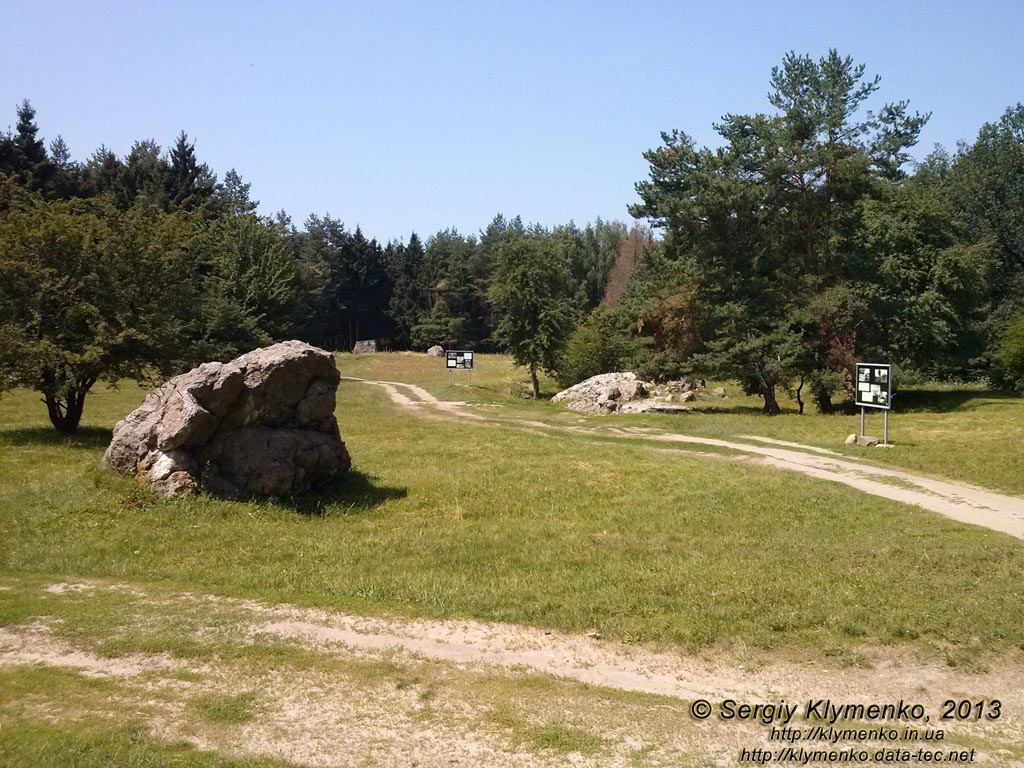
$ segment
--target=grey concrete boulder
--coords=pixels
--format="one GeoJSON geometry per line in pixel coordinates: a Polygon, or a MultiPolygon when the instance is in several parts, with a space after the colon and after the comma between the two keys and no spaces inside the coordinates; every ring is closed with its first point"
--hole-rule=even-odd
{"type": "Polygon", "coordinates": [[[871,447],[879,444],[878,438],[871,436],[861,436],[855,433],[848,435],[845,441],[845,445],[855,445],[865,447],[871,447]]]}
{"type": "Polygon", "coordinates": [[[445,355],[445,349],[439,345],[434,345],[429,348],[425,353],[429,356],[436,357],[441,357],[445,355]]]}
{"type": "Polygon", "coordinates": [[[655,397],[661,397],[669,399],[673,396],[686,395],[692,394],[693,397],[685,399],[693,399],[697,397],[699,393],[703,393],[705,386],[705,380],[688,376],[681,379],[669,381],[655,385],[651,390],[651,395],[655,397]]]}
{"type": "Polygon", "coordinates": [[[591,413],[667,413],[676,414],[693,412],[692,408],[676,404],[694,400],[703,384],[700,380],[688,379],[656,385],[640,380],[633,372],[618,372],[594,376],[555,395],[552,400],[574,410],[591,413]]]}
{"type": "Polygon", "coordinates": [[[220,496],[285,496],[299,493],[348,469],[351,463],[334,417],[335,391],[340,377],[331,354],[299,341],[288,341],[247,353],[226,364],[207,363],[170,380],[146,396],[142,404],[116,424],[104,460],[121,474],[136,476],[159,494],[170,496],[203,489],[220,496]]]}

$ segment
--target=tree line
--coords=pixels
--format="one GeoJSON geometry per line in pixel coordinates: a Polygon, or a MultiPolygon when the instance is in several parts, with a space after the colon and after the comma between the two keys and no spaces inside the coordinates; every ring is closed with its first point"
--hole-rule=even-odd
{"type": "Polygon", "coordinates": [[[424,349],[435,344],[489,351],[506,348],[500,291],[492,291],[511,262],[504,254],[519,240],[556,262],[561,281],[556,296],[564,322],[557,327],[564,341],[573,321],[597,305],[626,227],[600,220],[581,228],[572,223],[548,229],[498,215],[477,236],[446,228],[422,241],[418,235],[382,244],[328,215],[310,215],[299,229],[284,212],[260,217],[249,186],[233,168],[220,180],[197,156],[194,142],[183,132],[167,152],[152,140],[137,141],[124,158],[101,146],[84,162],[75,162],[60,136],[46,146],[38,134],[34,110],[27,100],[18,107],[16,128],[0,136],[0,389],[26,385],[41,391],[54,427],[67,434],[77,430],[87,392],[98,382],[162,377],[207,360],[225,360],[276,339],[297,338],[330,349],[350,351],[357,340],[374,339],[391,349],[424,349]]]}
{"type": "Polygon", "coordinates": [[[651,175],[636,185],[639,201],[628,210],[645,224],[630,231],[620,222],[545,227],[498,215],[476,235],[450,229],[382,244],[328,215],[311,215],[298,228],[285,212],[261,217],[249,186],[233,168],[220,178],[197,157],[195,144],[183,131],[166,152],[152,140],[137,141],[123,158],[103,146],[78,163],[61,137],[44,144],[29,101],[19,105],[15,128],[0,134],[0,389],[26,385],[41,392],[54,427],[67,434],[77,429],[87,393],[98,381],[166,376],[205,360],[223,360],[276,339],[298,338],[329,349],[349,350],[357,340],[376,339],[390,349],[424,349],[432,345],[508,352],[529,369],[534,396],[539,394],[538,371],[548,371],[565,386],[606,371],[630,369],[655,380],[694,374],[736,379],[778,413],[777,391],[784,388],[826,412],[846,390],[855,359],[891,361],[904,378],[986,379],[996,384],[1024,386],[1024,106],[1015,105],[952,153],[938,148],[919,164],[908,156],[928,118],[899,100],[871,108],[881,83],[849,58],[832,51],[818,59],[791,53],[770,74],[769,112],[725,115],[716,126],[722,145],[701,148],[682,130],[662,133],[662,145],[645,153],[651,175]]]}

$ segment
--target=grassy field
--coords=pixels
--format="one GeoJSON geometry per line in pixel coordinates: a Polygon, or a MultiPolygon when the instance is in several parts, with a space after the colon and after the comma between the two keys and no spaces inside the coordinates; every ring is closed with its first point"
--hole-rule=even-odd
{"type": "MultiPolygon", "coordinates": [[[[379,387],[344,381],[337,392],[339,421],[355,470],[323,495],[284,501],[161,500],[101,467],[112,424],[140,402],[144,391],[132,385],[91,395],[80,435],[65,440],[50,429],[37,395],[19,390],[0,398],[0,629],[46,621],[63,640],[107,657],[143,651],[237,666],[231,694],[211,683],[195,694],[176,694],[174,714],[187,733],[234,733],[260,712],[259,681],[286,668],[305,675],[305,657],[279,645],[235,647],[217,628],[232,627],[232,616],[204,604],[170,608],[165,600],[142,604],[123,591],[87,599],[48,594],[46,584],[79,577],[142,585],[152,592],[180,590],[375,613],[519,622],[692,652],[740,652],[787,658],[859,658],[859,649],[889,645],[959,664],[983,665],[987,655],[1024,647],[1024,541],[804,476],[626,441],[617,443],[570,433],[539,434],[512,427],[525,420],[553,424],[634,424],[714,437],[761,435],[836,449],[884,463],[1022,493],[1020,437],[1024,400],[976,390],[912,391],[891,424],[898,447],[888,451],[846,449],[841,439],[856,428],[856,416],[759,416],[755,401],[735,392],[687,416],[588,417],[522,398],[526,376],[502,356],[482,356],[472,382],[449,385],[439,360],[417,355],[341,356],[344,375],[418,383],[443,399],[466,401],[489,421],[427,418],[396,407],[379,387]]],[[[199,752],[131,726],[149,705],[141,693],[58,671],[16,666],[0,674],[0,765],[286,765],[199,752]],[[39,713],[65,711],[62,728],[39,713]]],[[[515,749],[602,755],[611,746],[595,712],[632,712],[632,718],[668,734],[674,726],[663,702],[593,694],[562,683],[454,678],[444,670],[349,667],[335,673],[404,691],[407,679],[424,680],[428,690],[450,688],[454,697],[485,696],[486,728],[500,728],[515,749]],[[536,686],[555,698],[538,720],[536,686]]],[[[439,708],[426,695],[413,701],[414,717],[444,724],[439,708]]]]}
{"type": "MultiPolygon", "coordinates": [[[[338,414],[356,469],[328,495],[285,502],[227,502],[202,497],[169,501],[153,498],[131,481],[109,475],[99,463],[111,423],[138,402],[140,390],[100,391],[91,399],[82,435],[66,441],[42,424],[42,410],[32,393],[17,392],[0,401],[0,559],[3,569],[167,581],[217,592],[373,611],[384,607],[415,615],[476,617],[603,633],[633,642],[660,641],[690,649],[737,642],[768,648],[911,640],[989,649],[1024,644],[1024,616],[1019,610],[1024,544],[1018,540],[824,482],[762,468],[569,436],[543,436],[497,426],[423,419],[397,409],[378,388],[346,382],[339,389],[338,414]]],[[[341,359],[344,373],[420,381],[440,394],[501,405],[507,418],[562,419],[565,411],[509,396],[518,375],[504,358],[485,358],[472,386],[449,390],[437,362],[409,354],[341,359]]],[[[831,445],[848,430],[847,417],[791,416],[770,419],[741,412],[678,417],[632,417],[628,420],[714,435],[754,433],[831,445]]],[[[977,409],[896,416],[922,442],[929,423],[995,419],[987,409],[1024,411],[1021,401],[979,396],[977,409]]],[[[1013,465],[1021,452],[989,447],[987,434],[977,436],[991,466],[1013,465]]],[[[944,475],[947,464],[918,456],[903,461],[944,475]]],[[[883,460],[924,449],[909,446],[876,454],[883,460]]],[[[1013,487],[1008,471],[999,487],[1013,487]]]]}
{"type": "MultiPolygon", "coordinates": [[[[859,414],[818,415],[808,401],[803,417],[797,415],[797,403],[781,391],[779,400],[785,414],[775,419],[760,414],[761,398],[745,395],[735,382],[709,382],[707,387],[724,386],[729,399],[707,399],[694,403],[698,413],[684,416],[621,415],[589,418],[597,423],[654,426],[690,435],[730,439],[745,435],[757,435],[826,448],[889,466],[975,484],[1024,496],[1024,451],[1010,448],[1024,433],[1024,398],[971,385],[936,384],[906,389],[897,395],[897,409],[890,414],[890,440],[898,447],[890,450],[869,450],[844,445],[846,436],[859,430],[859,414]]],[[[507,408],[527,390],[527,377],[504,356],[478,356],[471,387],[466,385],[465,373],[453,378],[456,385],[449,388],[447,376],[436,359],[410,353],[386,355],[345,355],[338,362],[347,375],[416,383],[442,398],[504,403],[507,408]]],[[[865,432],[882,437],[882,413],[868,410],[865,432]]],[[[565,410],[549,404],[547,410],[531,408],[530,418],[553,418],[565,410]]],[[[559,390],[555,381],[542,378],[542,391],[547,397],[559,390]]]]}

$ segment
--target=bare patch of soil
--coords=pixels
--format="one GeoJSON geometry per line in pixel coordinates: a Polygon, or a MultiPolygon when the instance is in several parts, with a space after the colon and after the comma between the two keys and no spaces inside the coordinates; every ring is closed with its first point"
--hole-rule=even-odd
{"type": "MultiPolygon", "coordinates": [[[[340,675],[303,665],[247,663],[244,654],[229,662],[187,663],[163,653],[103,658],[82,645],[55,636],[44,622],[0,628],[0,665],[44,664],[122,680],[126,688],[106,705],[145,713],[153,735],[227,753],[273,756],[309,766],[493,766],[737,764],[740,748],[781,748],[769,738],[771,725],[759,719],[731,723],[718,717],[723,702],[805,705],[811,699],[830,699],[834,704],[921,703],[932,718],[930,727],[948,730],[947,744],[907,742],[913,746],[977,748],[979,764],[1014,765],[1024,754],[1024,652],[1009,653],[990,660],[988,669],[974,671],[950,667],[923,651],[874,646],[857,649],[855,667],[848,658],[801,660],[768,653],[715,652],[694,656],[524,626],[464,620],[413,620],[382,616],[372,617],[186,593],[159,594],[142,611],[205,602],[240,614],[229,633],[242,646],[270,636],[337,662],[340,675]],[[256,691],[255,717],[237,726],[203,722],[189,705],[196,695],[213,691],[225,695],[256,691]],[[939,722],[943,700],[1001,700],[1003,716],[997,721],[939,722]],[[693,718],[690,707],[697,698],[712,702],[716,713],[706,722],[693,718]],[[199,672],[187,681],[174,673],[199,672]]],[[[77,591],[48,589],[63,599],[77,599],[79,590],[123,589],[130,585],[84,582],[77,591]]],[[[146,596],[145,588],[132,584],[136,595],[146,596]]],[[[839,723],[868,728],[872,723],[839,723]]]]}

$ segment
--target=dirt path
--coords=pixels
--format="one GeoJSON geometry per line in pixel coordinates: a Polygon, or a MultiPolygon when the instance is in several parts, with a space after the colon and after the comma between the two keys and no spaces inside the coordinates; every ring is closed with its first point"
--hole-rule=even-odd
{"type": "Polygon", "coordinates": [[[736,656],[710,655],[695,657],[628,646],[620,643],[524,626],[472,621],[409,620],[356,617],[334,612],[293,612],[260,625],[259,631],[284,636],[314,647],[380,652],[388,650],[457,664],[484,665],[538,672],[602,687],[667,696],[684,700],[739,698],[752,701],[803,700],[816,691],[855,701],[868,701],[902,693],[952,691],[965,696],[991,696],[998,692],[1024,709],[1024,667],[1016,656],[983,672],[972,673],[953,668],[940,659],[928,664],[891,649],[873,649],[853,666],[844,661],[799,664],[790,660],[754,661],[748,668],[736,656]]]}
{"type": "Polygon", "coordinates": [[[895,501],[915,505],[963,522],[982,526],[1024,539],[1024,499],[965,484],[942,480],[882,467],[821,448],[756,436],[741,436],[754,443],[692,436],[645,428],[587,427],[532,421],[512,421],[485,417],[467,410],[466,403],[440,401],[417,385],[343,377],[343,379],[383,387],[396,405],[421,413],[462,418],[530,431],[570,432],[594,437],[636,439],[679,446],[713,446],[730,450],[740,455],[721,455],[702,452],[703,456],[761,464],[847,485],[861,491],[895,501]]]}
{"type": "MultiPolygon", "coordinates": [[[[24,625],[0,627],[0,668],[30,664],[78,670],[84,675],[127,681],[120,703],[150,714],[149,725],[157,735],[231,753],[270,755],[309,765],[518,765],[689,765],[681,756],[703,757],[698,764],[733,765],[741,748],[781,746],[769,739],[769,721],[728,722],[717,716],[726,700],[752,705],[796,705],[802,713],[810,700],[827,699],[837,705],[905,702],[922,705],[933,726],[948,731],[947,741],[982,748],[977,763],[1019,765],[1024,735],[1024,655],[1020,651],[989,660],[988,669],[974,671],[951,667],[921,652],[873,646],[860,649],[855,660],[820,656],[813,661],[729,651],[690,656],[525,626],[465,620],[412,620],[389,616],[372,617],[183,592],[148,595],[144,585],[88,582],[50,585],[55,600],[86,601],[104,590],[128,592],[136,597],[139,627],[196,604],[233,612],[234,620],[192,628],[196,640],[213,639],[226,630],[239,646],[275,637],[342,665],[377,664],[375,676],[352,685],[334,673],[315,673],[307,660],[292,668],[285,662],[248,668],[242,653],[232,665],[201,655],[181,660],[165,653],[105,655],[96,648],[55,634],[45,617],[24,625]],[[601,750],[592,755],[553,753],[546,747],[526,751],[508,728],[522,728],[533,717],[543,722],[572,722],[601,735],[601,750]],[[204,726],[187,718],[188,702],[200,694],[232,695],[260,691],[260,716],[240,730],[204,726]],[[974,701],[1000,699],[1004,714],[998,721],[947,722],[939,720],[946,699],[974,701]],[[710,701],[716,714],[705,722],[691,716],[692,701],[710,701]],[[657,695],[664,698],[616,698],[608,689],[657,695]],[[477,694],[496,679],[505,680],[490,697],[477,694]],[[529,674],[541,672],[550,683],[537,683],[529,674]],[[503,711],[501,701],[515,707],[516,716],[503,711]]],[[[909,738],[912,746],[949,746],[909,738]]],[[[880,724],[856,720],[852,725],[862,728],[880,724]]],[[[792,723],[806,730],[807,719],[792,723]]]]}
{"type": "MultiPolygon", "coordinates": [[[[208,604],[238,612],[230,633],[243,642],[262,635],[278,636],[324,653],[400,654],[473,667],[482,666],[540,673],[613,689],[686,699],[705,698],[717,701],[732,697],[799,700],[815,690],[864,701],[910,689],[922,693],[932,689],[962,696],[1001,695],[1024,713],[1024,653],[1008,654],[980,672],[951,667],[940,658],[926,663],[910,652],[875,645],[858,652],[854,666],[848,657],[801,662],[755,654],[746,659],[735,652],[706,652],[697,656],[630,645],[592,635],[579,635],[523,625],[465,619],[408,619],[391,615],[371,616],[185,592],[149,596],[144,585],[86,581],[73,584],[57,583],[46,590],[55,595],[71,595],[82,603],[103,592],[129,592],[158,614],[166,606],[208,604]]],[[[0,664],[38,663],[83,669],[92,674],[134,675],[176,665],[175,659],[166,653],[121,657],[99,657],[47,633],[45,622],[0,627],[0,664]]],[[[201,636],[213,626],[199,629],[201,636]]]]}

